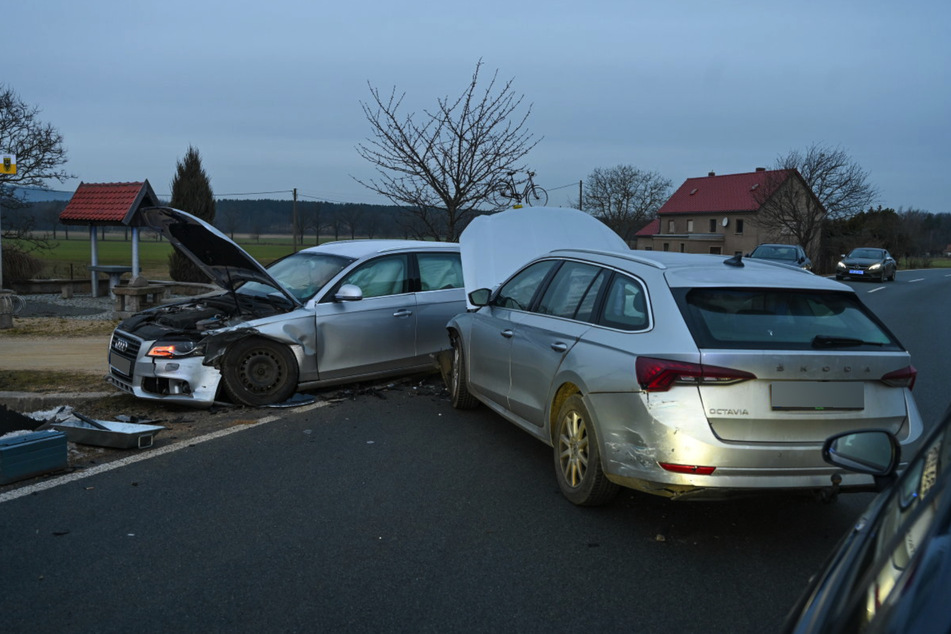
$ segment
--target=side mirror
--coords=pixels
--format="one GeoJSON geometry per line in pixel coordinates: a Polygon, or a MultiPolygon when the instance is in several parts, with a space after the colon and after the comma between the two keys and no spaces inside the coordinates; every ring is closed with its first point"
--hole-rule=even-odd
{"type": "Polygon", "coordinates": [[[492,292],[488,289],[483,288],[472,291],[468,296],[470,303],[475,306],[479,307],[487,305],[492,292]]]}
{"type": "Polygon", "coordinates": [[[828,463],[858,473],[869,474],[878,477],[891,476],[897,468],[900,458],[900,446],[895,436],[886,431],[878,430],[865,430],[834,435],[825,441],[822,451],[823,459],[828,463]]]}
{"type": "Polygon", "coordinates": [[[343,284],[338,290],[334,297],[335,301],[341,302],[346,301],[357,301],[362,300],[363,296],[361,288],[352,284],[343,284]]]}

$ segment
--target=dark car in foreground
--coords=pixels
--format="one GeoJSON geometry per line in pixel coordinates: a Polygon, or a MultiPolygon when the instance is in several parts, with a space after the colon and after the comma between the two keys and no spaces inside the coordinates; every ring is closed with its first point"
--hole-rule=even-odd
{"type": "Polygon", "coordinates": [[[895,476],[901,450],[892,434],[882,430],[851,432],[834,436],[826,441],[823,452],[827,461],[845,473],[861,473],[873,475],[882,490],[846,535],[790,615],[786,625],[786,632],[836,634],[852,632],[951,632],[951,479],[951,412],[950,408],[942,420],[932,430],[900,476],[895,476]]]}
{"type": "Polygon", "coordinates": [[[897,271],[897,262],[886,249],[862,247],[854,249],[837,263],[835,275],[836,279],[852,278],[857,279],[876,279],[880,282],[895,280],[897,271]]]}
{"type": "Polygon", "coordinates": [[[556,477],[564,496],[578,505],[606,504],[621,486],[671,498],[715,498],[755,492],[846,490],[868,486],[872,478],[855,473],[831,479],[836,470],[824,463],[817,449],[830,434],[874,427],[886,428],[908,445],[920,440],[923,426],[911,392],[916,375],[908,351],[847,285],[792,267],[755,259],[627,249],[626,245],[601,247],[584,244],[586,234],[601,231],[601,223],[580,211],[531,208],[474,219],[460,237],[469,300],[474,309],[454,317],[447,325],[453,348],[449,379],[452,404],[459,409],[483,404],[552,448],[556,477]],[[497,280],[477,279],[517,241],[523,255],[547,233],[567,248],[544,252],[497,280]],[[592,228],[569,223],[587,218],[592,228]]]}
{"type": "Polygon", "coordinates": [[[750,258],[773,261],[808,270],[812,270],[812,262],[801,246],[789,244],[760,244],[750,253],[746,256],[750,258]]]}
{"type": "Polygon", "coordinates": [[[223,290],[150,309],[123,320],[114,331],[109,349],[110,383],[140,398],[208,408],[219,398],[252,407],[285,402],[297,390],[435,369],[432,355],[448,347],[444,327],[449,318],[466,308],[458,244],[395,240],[363,240],[328,243],[296,252],[264,268],[229,238],[200,219],[177,209],[158,207],[137,210],[134,222],[160,230],[176,249],[191,259],[223,290]]]}

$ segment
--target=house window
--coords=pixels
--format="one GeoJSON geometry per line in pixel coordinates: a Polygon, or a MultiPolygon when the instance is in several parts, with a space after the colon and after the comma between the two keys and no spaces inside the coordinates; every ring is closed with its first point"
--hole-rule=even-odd
{"type": "Polygon", "coordinates": [[[687,224],[687,231],[688,233],[692,233],[694,229],[694,223],[693,219],[688,219],[687,224]]]}
{"type": "Polygon", "coordinates": [[[737,219],[735,225],[735,230],[737,234],[742,234],[744,230],[744,220],[742,219],[737,219]]]}
{"type": "Polygon", "coordinates": [[[668,221],[668,233],[674,233],[675,229],[675,221],[671,219],[671,220],[668,221]]]}
{"type": "Polygon", "coordinates": [[[719,246],[711,246],[710,248],[710,252],[711,254],[720,255],[721,253],[721,247],[719,246]]]}
{"type": "Polygon", "coordinates": [[[685,252],[685,243],[680,243],[680,252],[683,253],[685,252]]]}
{"type": "Polygon", "coordinates": [[[663,251],[667,252],[668,250],[669,252],[669,243],[663,243],[663,251]]]}
{"type": "Polygon", "coordinates": [[[716,228],[716,219],[710,219],[709,222],[709,232],[712,233],[716,233],[717,229],[716,228]]]}

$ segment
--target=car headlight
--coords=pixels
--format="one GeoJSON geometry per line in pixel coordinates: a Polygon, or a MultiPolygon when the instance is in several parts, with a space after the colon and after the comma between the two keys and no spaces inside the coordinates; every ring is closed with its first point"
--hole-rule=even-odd
{"type": "Polygon", "coordinates": [[[869,267],[870,272],[872,270],[876,270],[881,268],[881,263],[877,263],[872,265],[869,267]]]}
{"type": "Polygon", "coordinates": [[[201,353],[201,348],[197,343],[189,341],[157,341],[150,348],[146,356],[150,357],[167,358],[180,358],[195,355],[201,353]]]}
{"type": "Polygon", "coordinates": [[[843,269],[847,268],[846,263],[845,265],[844,261],[839,261],[836,266],[837,266],[837,268],[843,269]]]}

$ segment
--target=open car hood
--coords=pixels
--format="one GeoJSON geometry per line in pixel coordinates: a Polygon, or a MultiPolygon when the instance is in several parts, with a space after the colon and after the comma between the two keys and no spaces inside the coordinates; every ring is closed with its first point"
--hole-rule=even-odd
{"type": "Polygon", "coordinates": [[[520,267],[536,257],[557,249],[575,248],[617,251],[629,251],[625,241],[603,223],[589,214],[578,209],[546,207],[527,207],[505,211],[491,215],[479,216],[471,221],[459,238],[466,294],[480,288],[493,289],[520,267]]]}
{"type": "Polygon", "coordinates": [[[240,282],[255,281],[272,287],[281,292],[293,305],[300,306],[300,302],[277,282],[266,269],[238,245],[210,224],[186,212],[169,207],[149,207],[137,210],[130,221],[137,226],[147,226],[161,232],[177,251],[187,257],[213,280],[215,284],[226,290],[233,290],[240,282]]]}

